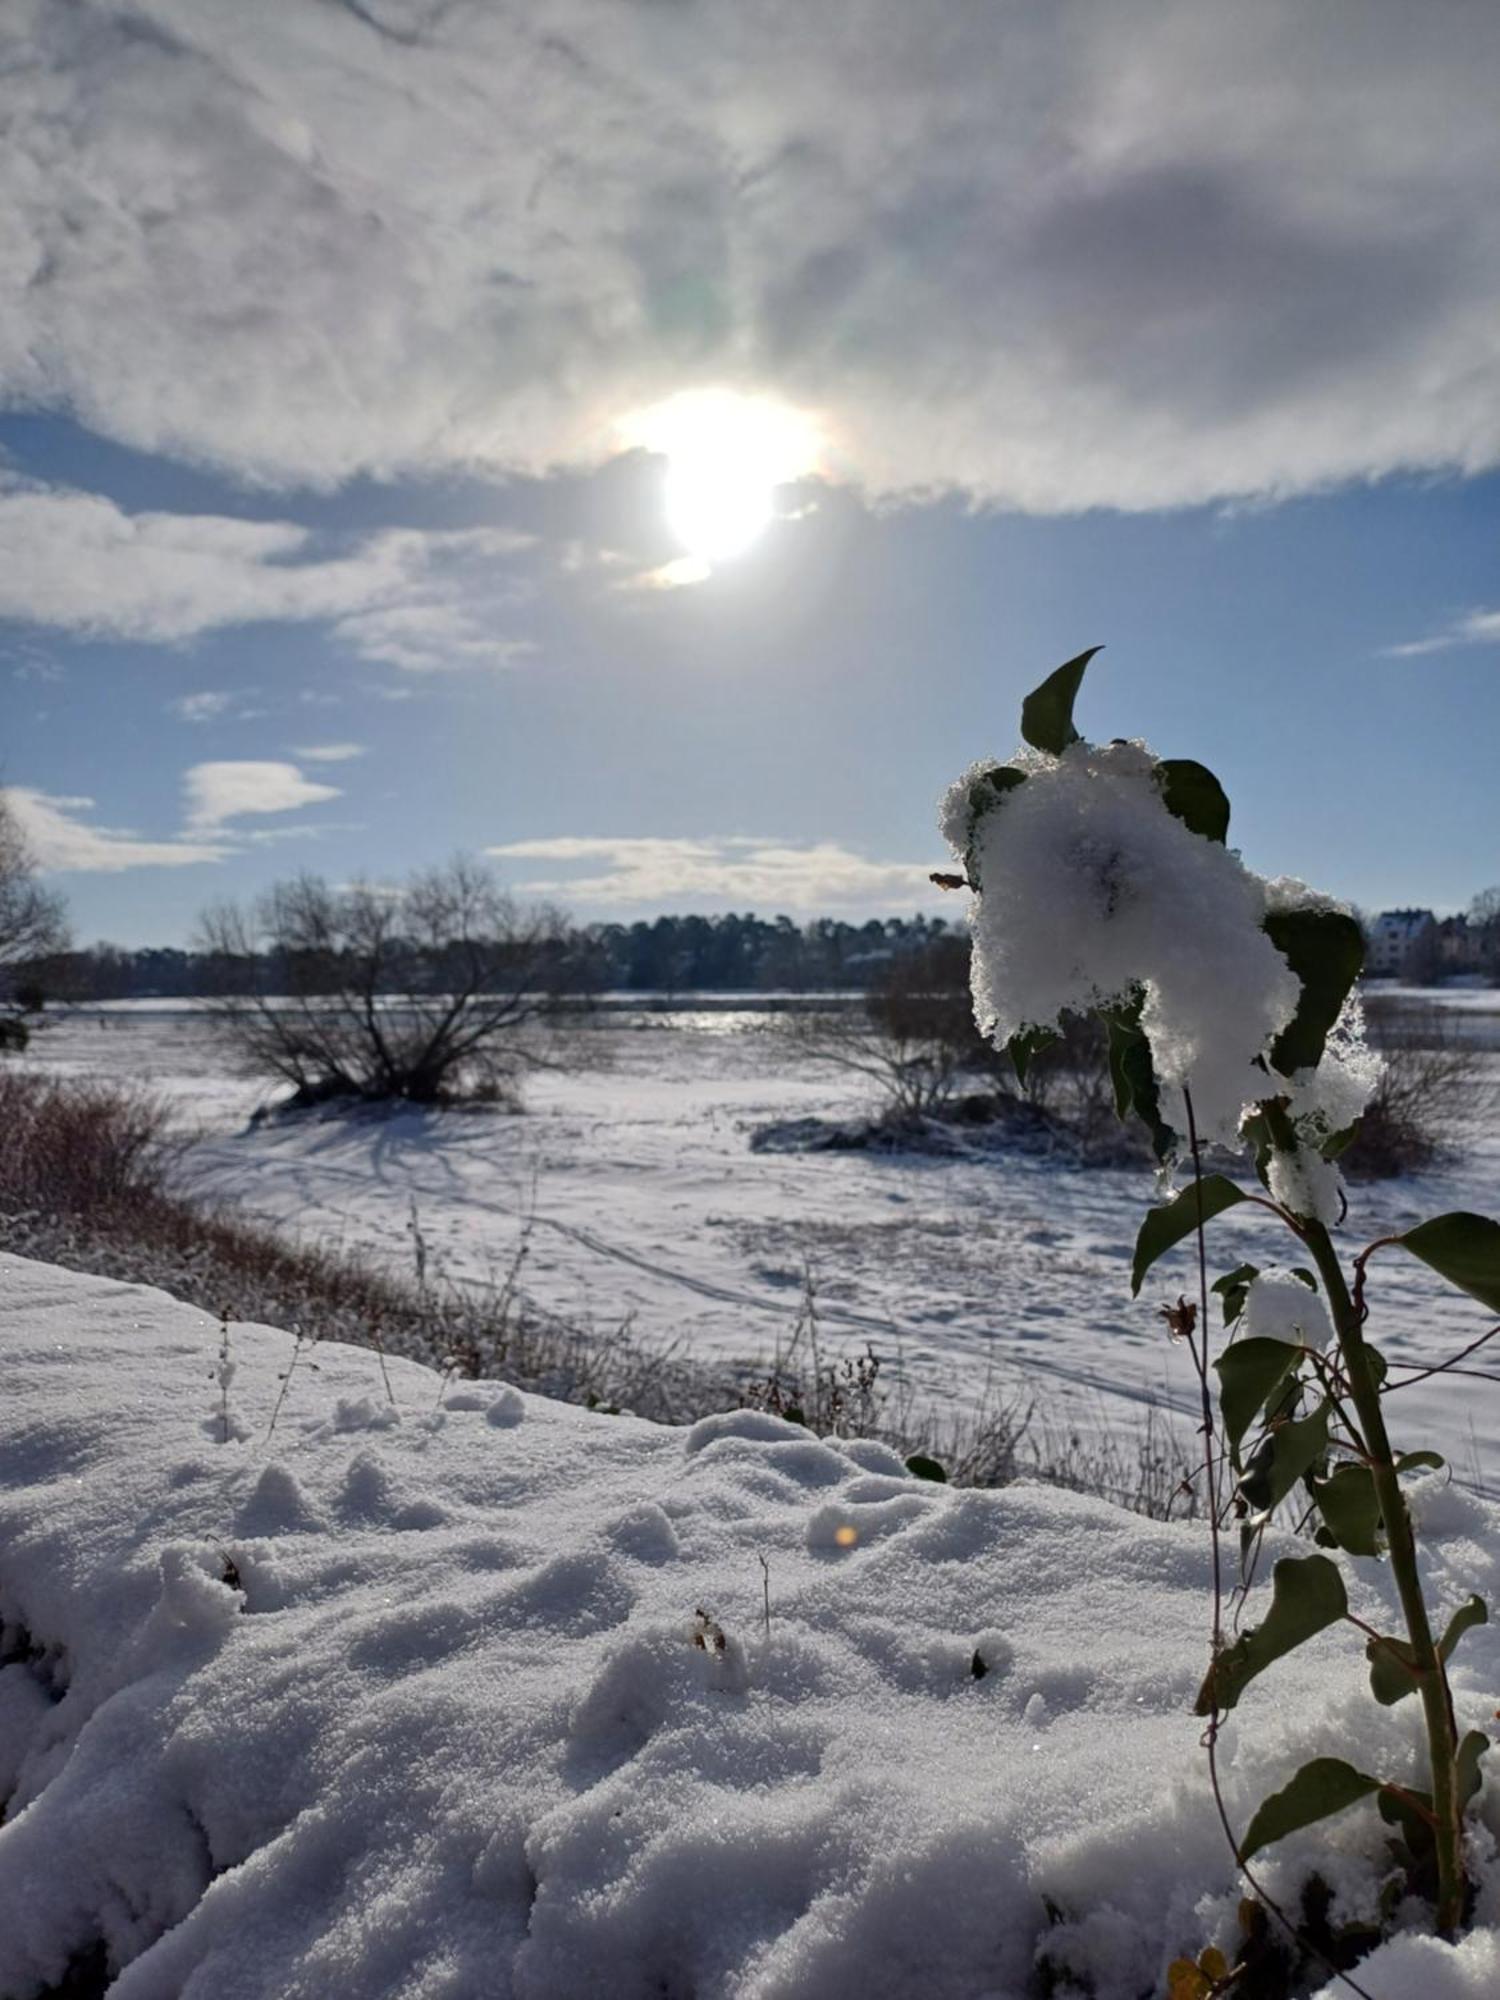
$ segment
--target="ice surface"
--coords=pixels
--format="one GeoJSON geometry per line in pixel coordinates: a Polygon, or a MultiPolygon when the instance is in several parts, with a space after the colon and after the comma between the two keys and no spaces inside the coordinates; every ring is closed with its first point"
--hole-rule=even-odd
{"type": "MultiPolygon", "coordinates": [[[[0,1670],[0,1992],[24,2000],[102,1942],[122,2000],[385,2000],[693,1995],[696,2000],[1017,2000],[1042,1954],[1109,2000],[1160,1990],[1169,1958],[1230,1935],[1237,1883],[1208,1798],[1191,1699],[1204,1664],[1208,1554],[1202,1528],[1148,1523],[1084,1497],[1025,1485],[981,1494],[906,1479],[879,1448],[844,1449],[749,1412],[674,1431],[516,1396],[495,1385],[439,1408],[435,1375],[392,1360],[397,1412],[382,1428],[349,1424],[349,1411],[388,1409],[375,1355],[325,1342],[303,1353],[272,1436],[266,1434],[293,1342],[273,1329],[234,1325],[231,1399],[246,1436],[215,1442],[217,1321],[158,1294],[0,1256],[0,1598],[12,1662],[0,1670]]],[[[1398,1776],[1414,1772],[1417,1718],[1369,1701],[1359,1643],[1332,1632],[1297,1652],[1249,1691],[1224,1735],[1222,1765],[1236,1822],[1306,1756],[1329,1750],[1398,1776]]],[[[1497,1787],[1483,1792],[1481,1930],[1457,1950],[1399,1943],[1371,1962],[1380,2000],[1471,2000],[1494,1989],[1497,1787]]],[[[1498,1511],[1433,1479],[1416,1489],[1430,1576],[1441,1601],[1500,1591],[1498,1511]]],[[[1329,1868],[1350,1905],[1374,1898],[1385,1830],[1360,1807],[1264,1856],[1272,1891],[1291,1896],[1311,1865],[1329,1868]]],[[[1495,1626],[1467,1635],[1455,1662],[1460,1725],[1480,1725],[1493,1709],[1500,1643],[1495,1626]]],[[[1384,1570],[1357,1563],[1353,1607],[1382,1626],[1392,1615],[1384,1570]]]]}

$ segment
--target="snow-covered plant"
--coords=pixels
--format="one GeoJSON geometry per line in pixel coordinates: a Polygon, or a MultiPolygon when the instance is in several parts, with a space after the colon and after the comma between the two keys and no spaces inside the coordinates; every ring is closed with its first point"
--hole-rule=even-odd
{"type": "Polygon", "coordinates": [[[1164,1309],[1172,1330],[1190,1343],[1200,1381],[1216,1582],[1211,1661],[1198,1701],[1211,1757],[1220,1719],[1264,1668],[1318,1631],[1345,1620],[1363,1633],[1374,1699],[1389,1706],[1415,1692],[1424,1711],[1429,1787],[1423,1791],[1320,1756],[1260,1806],[1235,1849],[1242,1865],[1270,1842],[1371,1795],[1407,1847],[1407,1885],[1431,1884],[1439,1930],[1450,1934],[1465,1914],[1464,1813],[1479,1788],[1486,1736],[1459,1732],[1445,1669],[1456,1643],[1488,1613],[1478,1596],[1451,1610],[1439,1633],[1423,1593],[1403,1475],[1442,1464],[1434,1452],[1394,1452],[1385,1425],[1386,1361],[1365,1337],[1370,1256],[1389,1245],[1417,1257],[1462,1291],[1500,1312],[1500,1224],[1469,1213],[1449,1213],[1360,1249],[1347,1276],[1332,1237],[1347,1211],[1337,1163],[1379,1078],[1380,1063],[1365,1044],[1355,984],[1363,964],[1363,935],[1350,911],[1295,880],[1259,878],[1227,844],[1230,805],[1214,774],[1192,760],[1160,759],[1141,741],[1086,742],[1073,724],[1073,705],[1094,648],[1060,668],[1024,701],[1017,754],[970,767],[944,797],[941,825],[964,874],[936,879],[970,887],[975,1019],[1021,1074],[1068,1014],[1096,1011],[1106,1024],[1117,1112],[1142,1118],[1161,1162],[1192,1173],[1182,1190],[1147,1214],[1134,1249],[1133,1292],[1163,1253],[1196,1236],[1200,1298],[1164,1309]],[[1267,1614],[1230,1643],[1224,1629],[1218,1529],[1236,1520],[1246,1589],[1266,1521],[1300,1487],[1320,1549],[1390,1558],[1405,1636],[1381,1634],[1352,1615],[1340,1566],[1321,1551],[1276,1562],[1267,1614]],[[1210,1369],[1205,1224],[1245,1202],[1270,1212],[1298,1245],[1287,1268],[1240,1265],[1215,1285],[1229,1339],[1210,1369]],[[1250,1155],[1261,1192],[1202,1166],[1207,1145],[1250,1155]]]}

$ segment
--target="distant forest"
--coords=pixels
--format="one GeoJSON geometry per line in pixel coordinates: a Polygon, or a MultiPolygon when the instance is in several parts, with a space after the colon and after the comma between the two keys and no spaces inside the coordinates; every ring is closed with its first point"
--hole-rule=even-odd
{"type": "MultiPolygon", "coordinates": [[[[666,916],[628,924],[611,923],[579,926],[571,931],[553,983],[557,990],[583,993],[617,991],[668,994],[689,992],[856,991],[873,984],[895,959],[942,939],[965,936],[962,925],[928,917],[873,919],[857,925],[825,917],[801,926],[785,915],[768,920],[750,914],[666,916]]],[[[78,1001],[192,996],[221,986],[220,971],[204,954],[176,948],[127,949],[103,944],[63,955],[49,967],[49,997],[78,1001]]]]}

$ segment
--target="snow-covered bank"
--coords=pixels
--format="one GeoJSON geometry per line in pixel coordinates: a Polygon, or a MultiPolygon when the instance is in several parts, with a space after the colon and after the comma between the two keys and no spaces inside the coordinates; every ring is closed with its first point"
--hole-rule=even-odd
{"type": "MultiPolygon", "coordinates": [[[[796,2000],[1021,2000],[1043,1954],[1100,2000],[1159,1991],[1168,1958],[1233,1936],[1236,1882],[1207,1793],[1190,1703],[1203,1666],[1207,1553],[1201,1527],[1156,1525],[1050,1488],[958,1493],[913,1480],[882,1446],[823,1444],[777,1419],[741,1412],[675,1431],[551,1404],[490,1383],[448,1390],[414,1364],[393,1364],[394,1412],[369,1351],[305,1347],[288,1384],[289,1335],[236,1326],[224,1443],[214,1322],[162,1295],[0,1257],[0,1605],[16,1657],[0,1674],[0,1993],[23,2000],[103,1944],[121,2000],[304,1996],[796,2000]]],[[[1354,1635],[1330,1635],[1295,1653],[1250,1691],[1223,1739],[1230,1808],[1237,1822],[1304,1757],[1329,1750],[1398,1776],[1414,1767],[1417,1716],[1371,1704],[1354,1635]]],[[[1500,1512],[1430,1480],[1419,1503],[1439,1596],[1500,1595],[1500,1512]]],[[[1374,1911],[1383,1829],[1363,1805],[1265,1856],[1267,1880],[1289,1895],[1319,1855],[1347,1916],[1374,1911]]],[[[1385,1947],[1360,1976],[1380,2000],[1491,1995],[1500,1977],[1500,1931],[1485,1927],[1462,1946],[1385,1947]]],[[[1500,1686],[1500,1632],[1471,1633],[1454,1664],[1463,1726],[1485,1722],[1500,1686]]],[[[1382,1620],[1383,1572],[1361,1561],[1354,1608],[1382,1620]]],[[[1484,1832],[1482,1924],[1500,1923],[1500,1877],[1484,1832]]],[[[1483,1811],[1500,1831],[1500,1786],[1490,1777],[1483,1811]]]]}

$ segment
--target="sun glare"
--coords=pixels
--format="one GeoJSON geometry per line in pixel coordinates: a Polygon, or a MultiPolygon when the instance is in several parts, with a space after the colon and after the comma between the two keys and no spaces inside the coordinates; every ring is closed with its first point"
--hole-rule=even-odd
{"type": "Polygon", "coordinates": [[[667,458],[663,501],[669,528],[687,556],[712,564],[743,554],[773,519],[776,488],[816,469],[820,441],[816,426],[803,414],[768,397],[755,397],[724,390],[687,391],[647,410],[623,427],[628,441],[667,458]]]}

